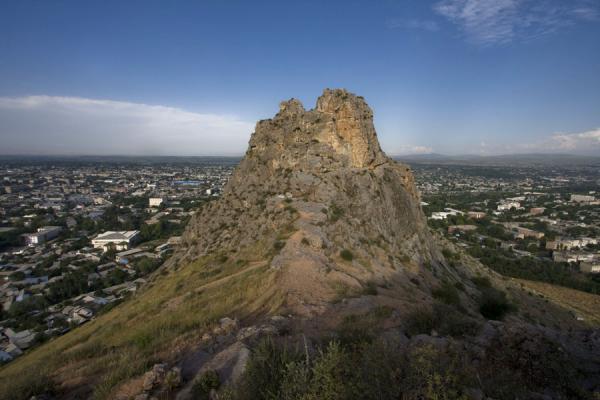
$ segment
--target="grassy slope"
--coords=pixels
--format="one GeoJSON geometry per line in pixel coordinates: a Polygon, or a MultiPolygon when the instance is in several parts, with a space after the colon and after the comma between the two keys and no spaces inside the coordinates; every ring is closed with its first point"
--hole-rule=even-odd
{"type": "MultiPolygon", "coordinates": [[[[241,262],[241,253],[236,260],[217,261],[218,257],[202,259],[176,270],[164,271],[142,293],[91,322],[26,354],[0,370],[0,399],[15,399],[26,398],[45,387],[54,386],[60,391],[77,388],[87,397],[93,384],[93,398],[102,399],[109,398],[118,384],[147,370],[156,362],[169,360],[200,339],[203,333],[224,316],[245,318],[257,312],[275,310],[282,304],[282,298],[274,290],[275,273],[269,270],[266,260],[247,258],[241,262]]],[[[258,243],[253,249],[247,249],[246,255],[266,254],[258,243]]]]}
{"type": "Polygon", "coordinates": [[[512,279],[516,282],[520,284],[525,288],[535,293],[540,294],[549,299],[553,302],[567,309],[584,318],[589,323],[596,326],[600,326],[600,296],[564,287],[541,282],[518,279],[512,279]]]}

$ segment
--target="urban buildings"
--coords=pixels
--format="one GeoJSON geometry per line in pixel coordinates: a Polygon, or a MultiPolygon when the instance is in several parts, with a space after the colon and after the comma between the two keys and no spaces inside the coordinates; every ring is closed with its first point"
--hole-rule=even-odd
{"type": "Polygon", "coordinates": [[[129,249],[134,242],[139,239],[139,231],[108,231],[98,235],[92,240],[92,244],[94,248],[100,248],[106,251],[111,248],[120,251],[129,249]]]}

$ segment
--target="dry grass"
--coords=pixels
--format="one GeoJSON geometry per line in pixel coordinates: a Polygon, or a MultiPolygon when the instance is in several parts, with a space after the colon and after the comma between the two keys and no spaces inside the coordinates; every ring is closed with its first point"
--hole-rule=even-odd
{"type": "Polygon", "coordinates": [[[600,296],[564,287],[541,282],[518,279],[513,280],[520,284],[525,288],[536,294],[540,294],[557,304],[572,311],[577,315],[582,317],[589,323],[595,326],[600,326],[600,296]]]}
{"type": "MultiPolygon", "coordinates": [[[[276,274],[269,270],[267,263],[254,261],[250,263],[231,260],[219,264],[216,257],[202,259],[158,278],[137,296],[91,322],[26,354],[0,370],[0,399],[13,399],[28,398],[48,387],[54,387],[60,392],[83,387],[89,390],[81,396],[102,399],[109,399],[118,385],[143,373],[155,363],[177,357],[174,349],[185,350],[177,344],[194,343],[223,316],[247,318],[257,313],[273,311],[281,306],[284,297],[274,291],[276,274]]],[[[262,250],[254,247],[254,256],[262,250]]]]}

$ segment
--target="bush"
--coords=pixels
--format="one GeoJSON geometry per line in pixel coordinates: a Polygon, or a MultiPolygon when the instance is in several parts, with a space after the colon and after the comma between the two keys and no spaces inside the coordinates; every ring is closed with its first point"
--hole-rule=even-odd
{"type": "Polygon", "coordinates": [[[363,289],[363,294],[366,295],[377,295],[378,293],[378,291],[376,283],[372,281],[368,281],[363,289]]]}
{"type": "Polygon", "coordinates": [[[429,334],[434,330],[443,336],[459,337],[463,336],[476,334],[479,329],[479,325],[476,321],[461,313],[454,308],[444,304],[437,303],[430,309],[424,308],[413,312],[409,314],[405,321],[405,325],[406,333],[412,336],[420,334],[429,334]]]}
{"type": "Polygon", "coordinates": [[[158,259],[146,258],[142,258],[135,266],[135,268],[138,273],[142,275],[146,275],[151,273],[155,271],[161,264],[162,260],[158,259]]]}
{"type": "Polygon", "coordinates": [[[201,375],[194,383],[192,388],[192,392],[194,399],[201,400],[208,400],[211,389],[218,389],[220,385],[220,380],[218,374],[213,370],[208,370],[201,375]]]}
{"type": "Polygon", "coordinates": [[[511,311],[515,308],[507,299],[505,293],[494,288],[488,288],[482,292],[482,294],[479,300],[479,310],[484,318],[494,320],[499,320],[503,318],[505,314],[511,311]]]}
{"type": "Polygon", "coordinates": [[[406,317],[405,322],[405,329],[407,334],[411,336],[422,334],[430,334],[432,330],[436,327],[436,318],[432,309],[422,308],[412,312],[406,317]]]}
{"type": "Polygon", "coordinates": [[[352,261],[354,257],[352,253],[348,250],[347,249],[343,249],[340,253],[341,258],[347,261],[352,261]]]}
{"type": "Polygon", "coordinates": [[[273,245],[274,249],[278,252],[285,246],[285,242],[283,241],[278,241],[280,240],[276,241],[275,241],[273,245]]]}
{"type": "Polygon", "coordinates": [[[479,288],[488,288],[492,287],[491,283],[488,277],[486,277],[476,276],[478,277],[474,277],[470,280],[479,288]]]}
{"type": "Polygon", "coordinates": [[[332,340],[319,347],[311,354],[307,351],[298,358],[286,362],[288,351],[285,346],[273,346],[266,354],[261,351],[252,353],[248,366],[241,380],[247,384],[237,388],[236,399],[331,400],[359,399],[364,400],[421,399],[437,399],[441,400],[464,399],[462,388],[475,384],[467,379],[472,375],[464,361],[454,349],[439,350],[427,345],[417,346],[408,350],[398,345],[379,340],[371,342],[355,342],[346,345],[340,341],[332,340]]]}
{"type": "Polygon", "coordinates": [[[340,219],[343,215],[344,214],[344,210],[339,207],[335,204],[332,204],[329,209],[330,210],[329,219],[331,222],[335,222],[340,219]]]}
{"type": "Polygon", "coordinates": [[[332,341],[327,347],[319,356],[312,369],[312,380],[309,391],[309,397],[316,398],[329,399],[352,398],[344,395],[348,390],[347,379],[351,374],[353,367],[350,361],[348,353],[345,350],[338,342],[332,341]]]}
{"type": "Polygon", "coordinates": [[[281,394],[282,384],[286,371],[286,366],[294,362],[300,362],[302,359],[298,352],[289,350],[286,346],[279,346],[270,338],[260,342],[257,347],[253,350],[240,384],[238,395],[238,400],[257,400],[278,399],[282,398],[281,394]]]}
{"type": "Polygon", "coordinates": [[[472,384],[472,373],[469,373],[465,360],[460,358],[458,354],[452,351],[444,352],[437,349],[433,345],[424,344],[411,349],[407,355],[410,363],[407,369],[407,375],[404,380],[403,398],[414,399],[465,400],[469,398],[463,393],[464,387],[472,384]]]}
{"type": "Polygon", "coordinates": [[[460,300],[458,291],[456,287],[445,281],[439,288],[433,290],[432,293],[433,297],[448,305],[460,305],[460,300]]]}

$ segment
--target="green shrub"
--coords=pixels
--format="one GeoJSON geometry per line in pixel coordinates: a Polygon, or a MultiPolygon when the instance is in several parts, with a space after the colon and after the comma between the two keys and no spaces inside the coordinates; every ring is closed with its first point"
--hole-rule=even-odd
{"type": "Polygon", "coordinates": [[[505,293],[494,288],[488,288],[483,290],[479,302],[479,310],[484,318],[494,320],[501,320],[508,312],[513,311],[515,307],[507,299],[505,293]]]}
{"type": "Polygon", "coordinates": [[[348,384],[347,379],[352,373],[353,366],[346,350],[337,342],[334,341],[329,343],[325,351],[320,354],[312,370],[312,378],[308,396],[309,398],[332,399],[354,398],[348,396],[348,384]]]}
{"type": "Polygon", "coordinates": [[[435,303],[431,309],[425,308],[414,311],[408,315],[405,321],[405,327],[406,333],[412,336],[420,334],[429,334],[434,330],[443,336],[461,337],[476,334],[480,327],[477,322],[454,308],[445,304],[435,303]]]}
{"type": "MultiPolygon", "coordinates": [[[[167,389],[171,392],[181,385],[180,375],[176,372],[172,370],[166,374],[164,384],[167,389]]],[[[217,378],[218,380],[218,375],[217,378]]]]}
{"type": "Polygon", "coordinates": [[[430,334],[432,330],[436,327],[436,318],[432,310],[427,308],[421,308],[410,313],[405,319],[405,330],[408,335],[412,336],[420,334],[430,334]]]}
{"type": "Polygon", "coordinates": [[[385,319],[390,317],[393,313],[393,308],[383,305],[382,306],[378,306],[373,309],[373,316],[377,319],[385,319]]]}
{"type": "Polygon", "coordinates": [[[308,395],[309,386],[312,375],[311,366],[310,368],[308,357],[306,358],[308,359],[300,361],[292,361],[286,365],[283,379],[281,384],[280,393],[281,399],[301,399],[308,395]]]}
{"type": "Polygon", "coordinates": [[[201,375],[194,383],[192,387],[192,392],[194,399],[199,400],[208,400],[211,389],[218,389],[220,385],[220,380],[218,375],[216,371],[212,370],[208,370],[201,375]]]}
{"type": "Polygon", "coordinates": [[[376,283],[373,281],[368,281],[364,287],[363,290],[363,294],[366,295],[377,295],[378,293],[378,291],[376,283]]]}
{"type": "Polygon", "coordinates": [[[492,287],[491,281],[490,281],[488,277],[484,277],[479,276],[475,277],[474,277],[470,280],[479,288],[488,288],[492,287]]]}
{"type": "Polygon", "coordinates": [[[404,379],[403,398],[412,399],[451,400],[465,400],[469,398],[463,392],[463,388],[470,384],[472,374],[467,372],[467,367],[463,361],[456,352],[450,351],[445,352],[436,349],[433,345],[425,344],[413,348],[409,351],[408,358],[410,362],[406,372],[406,378],[404,379]]]}
{"type": "Polygon", "coordinates": [[[329,219],[331,222],[335,222],[340,219],[343,215],[344,214],[344,210],[337,206],[336,204],[332,204],[329,208],[329,219]]]}
{"type": "Polygon", "coordinates": [[[458,256],[458,255],[449,249],[445,248],[442,251],[443,256],[447,259],[449,260],[453,260],[459,257],[458,256]]]}
{"type": "Polygon", "coordinates": [[[352,261],[354,257],[351,251],[347,250],[348,249],[343,249],[340,253],[341,258],[347,261],[352,261]]]}
{"type": "Polygon", "coordinates": [[[281,394],[282,384],[284,380],[286,371],[286,366],[294,362],[300,362],[302,358],[299,352],[290,350],[287,346],[281,345],[277,345],[270,337],[260,342],[252,352],[241,381],[238,396],[238,400],[254,400],[281,399],[281,394]]]}
{"type": "Polygon", "coordinates": [[[341,341],[332,340],[319,347],[311,354],[307,350],[298,358],[290,360],[285,346],[271,346],[273,342],[268,345],[269,349],[266,354],[261,351],[252,353],[248,366],[242,377],[243,385],[237,388],[236,399],[303,400],[343,400],[350,399],[373,400],[412,399],[436,399],[445,400],[465,398],[461,389],[465,387],[471,387],[475,384],[467,379],[472,374],[454,349],[439,350],[427,345],[422,345],[408,349],[383,341],[356,342],[345,344],[341,341]]]}
{"type": "Polygon", "coordinates": [[[441,286],[433,290],[432,293],[433,297],[442,302],[449,305],[460,305],[460,299],[459,294],[457,288],[448,282],[444,282],[441,286]]]}

